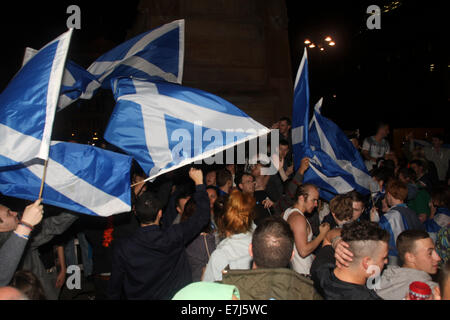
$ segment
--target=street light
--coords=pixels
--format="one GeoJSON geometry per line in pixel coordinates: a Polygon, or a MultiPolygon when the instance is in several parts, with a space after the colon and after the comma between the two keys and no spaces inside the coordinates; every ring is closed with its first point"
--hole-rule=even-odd
{"type": "Polygon", "coordinates": [[[320,51],[325,51],[325,47],[327,43],[330,46],[335,46],[336,44],[331,37],[332,36],[325,36],[327,37],[321,39],[324,39],[318,42],[317,41],[317,45],[310,40],[311,39],[306,39],[304,40],[304,44],[308,46],[308,47],[312,49],[313,48],[318,47],[320,51]]]}

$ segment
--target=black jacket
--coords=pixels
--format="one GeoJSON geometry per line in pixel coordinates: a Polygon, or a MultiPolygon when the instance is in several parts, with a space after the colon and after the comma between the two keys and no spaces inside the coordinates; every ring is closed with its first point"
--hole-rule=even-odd
{"type": "Polygon", "coordinates": [[[197,205],[196,211],[193,216],[186,221],[163,229],[155,225],[139,228],[132,236],[118,241],[114,249],[112,272],[108,290],[108,298],[113,299],[119,299],[123,296],[128,299],[171,299],[175,293],[192,281],[191,272],[185,250],[185,245],[198,235],[208,222],[210,218],[209,199],[204,185],[198,185],[193,196],[197,205]]]}
{"type": "Polygon", "coordinates": [[[342,281],[337,278],[334,273],[335,266],[334,249],[330,246],[324,246],[316,257],[311,267],[311,273],[315,288],[326,300],[383,300],[375,292],[374,290],[369,289],[364,285],[359,285],[342,281]]]}

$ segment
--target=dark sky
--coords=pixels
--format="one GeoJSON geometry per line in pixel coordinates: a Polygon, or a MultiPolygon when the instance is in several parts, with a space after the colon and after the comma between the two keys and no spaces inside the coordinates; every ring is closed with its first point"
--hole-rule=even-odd
{"type": "Polygon", "coordinates": [[[397,9],[381,13],[381,30],[369,30],[366,25],[366,20],[369,16],[366,12],[368,5],[375,4],[382,8],[397,1],[337,1],[331,2],[286,0],[290,22],[289,29],[294,76],[300,61],[305,39],[323,39],[327,34],[336,40],[336,47],[322,52],[315,49],[308,49],[311,102],[313,106],[320,97],[324,97],[323,115],[333,119],[343,128],[360,128],[367,131],[371,131],[376,120],[386,120],[394,127],[449,127],[448,104],[448,51],[445,43],[448,33],[445,1],[400,1],[397,9]],[[430,64],[434,64],[434,70],[430,70],[430,64]]]}
{"type": "MultiPolygon", "coordinates": [[[[448,61],[447,41],[448,29],[446,24],[448,12],[444,1],[420,1],[402,0],[398,8],[381,14],[381,30],[368,30],[366,26],[366,8],[373,3],[382,8],[394,2],[389,0],[353,1],[316,1],[286,0],[289,19],[289,33],[293,73],[294,78],[304,49],[303,40],[307,38],[318,41],[328,34],[335,40],[336,46],[321,52],[317,48],[308,50],[311,105],[324,96],[323,114],[339,123],[342,128],[349,129],[361,128],[370,132],[375,120],[387,120],[394,127],[448,127],[449,117],[443,114],[448,108],[448,61]],[[430,70],[430,64],[434,64],[434,70],[430,70]]],[[[90,64],[76,48],[81,48],[92,39],[101,36],[117,44],[125,40],[126,31],[131,25],[136,13],[137,1],[125,1],[120,6],[117,2],[103,1],[55,1],[15,2],[0,11],[2,47],[0,65],[0,91],[4,88],[20,67],[25,46],[40,48],[66,30],[67,8],[70,4],[78,4],[82,9],[82,30],[74,32],[69,57],[86,68],[90,64]]]]}

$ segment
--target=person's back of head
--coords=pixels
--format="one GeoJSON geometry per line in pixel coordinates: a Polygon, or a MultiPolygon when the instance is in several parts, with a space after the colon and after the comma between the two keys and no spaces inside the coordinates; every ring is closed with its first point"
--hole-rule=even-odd
{"type": "MultiPolygon", "coordinates": [[[[197,207],[195,199],[192,196],[187,202],[185,205],[183,213],[180,220],[180,223],[182,223],[186,221],[193,216],[195,212],[197,207]]],[[[207,233],[211,232],[210,222],[208,225],[207,223],[202,231],[207,233]]]]}
{"type": "Polygon", "coordinates": [[[383,185],[386,185],[393,177],[394,179],[394,172],[391,170],[387,168],[381,167],[382,168],[377,168],[372,170],[371,172],[371,176],[377,181],[379,182],[383,182],[383,185]]]}
{"type": "Polygon", "coordinates": [[[361,221],[354,221],[343,226],[341,234],[343,240],[349,245],[349,249],[353,254],[353,261],[349,263],[349,268],[339,268],[342,270],[347,270],[346,272],[354,273],[361,278],[368,278],[373,270],[374,266],[379,268],[380,273],[386,263],[387,263],[389,235],[388,231],[384,230],[376,223],[363,220],[361,221]]]}
{"type": "Polygon", "coordinates": [[[46,300],[46,299],[43,287],[40,281],[35,274],[29,271],[24,270],[20,270],[15,273],[13,278],[11,282],[11,286],[19,290],[27,296],[31,300],[46,300]]]}
{"type": "Polygon", "coordinates": [[[225,206],[225,210],[223,216],[219,225],[218,225],[220,233],[225,236],[229,236],[234,234],[245,233],[251,230],[252,224],[254,217],[254,211],[253,211],[256,201],[252,195],[242,193],[238,190],[233,190],[230,194],[228,198],[225,206]]]}
{"type": "Polygon", "coordinates": [[[145,192],[137,201],[135,207],[136,216],[142,224],[148,224],[156,222],[160,222],[158,216],[162,209],[162,205],[160,201],[150,192],[145,192]]]}
{"type": "Polygon", "coordinates": [[[430,274],[435,274],[438,269],[438,265],[440,258],[436,252],[433,241],[427,232],[419,230],[406,230],[399,234],[396,241],[396,245],[400,261],[402,266],[426,272],[430,274]]]}
{"type": "MultiPolygon", "coordinates": [[[[394,199],[398,201],[403,202],[407,199],[408,193],[408,189],[406,184],[397,179],[391,179],[388,183],[386,187],[386,194],[390,194],[394,199]]],[[[387,197],[388,202],[389,202],[389,197],[387,197]]],[[[389,204],[387,205],[392,205],[388,203],[389,204]]]]}
{"type": "Polygon", "coordinates": [[[216,182],[218,187],[221,188],[231,187],[232,185],[232,176],[231,172],[227,169],[223,168],[225,169],[218,170],[216,176],[216,182]]]}
{"type": "Polygon", "coordinates": [[[330,210],[337,224],[341,226],[347,222],[351,221],[353,217],[353,201],[350,195],[336,195],[330,202],[330,210]]]}
{"type": "Polygon", "coordinates": [[[294,235],[288,223],[279,217],[272,217],[265,218],[258,226],[253,233],[251,248],[254,263],[256,268],[286,268],[293,256],[294,244],[294,235]]]}

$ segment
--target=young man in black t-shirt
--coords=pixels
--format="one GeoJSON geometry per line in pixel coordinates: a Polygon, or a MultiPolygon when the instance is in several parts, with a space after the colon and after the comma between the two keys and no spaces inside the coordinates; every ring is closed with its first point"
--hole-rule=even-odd
{"type": "Polygon", "coordinates": [[[317,290],[328,300],[381,300],[374,290],[368,288],[367,283],[369,278],[373,278],[379,275],[387,262],[388,256],[388,249],[389,233],[379,227],[377,223],[365,221],[355,221],[343,226],[341,234],[342,239],[349,245],[353,254],[353,260],[348,267],[340,266],[335,266],[334,249],[329,245],[324,247],[316,257],[311,268],[311,273],[317,290]]]}

